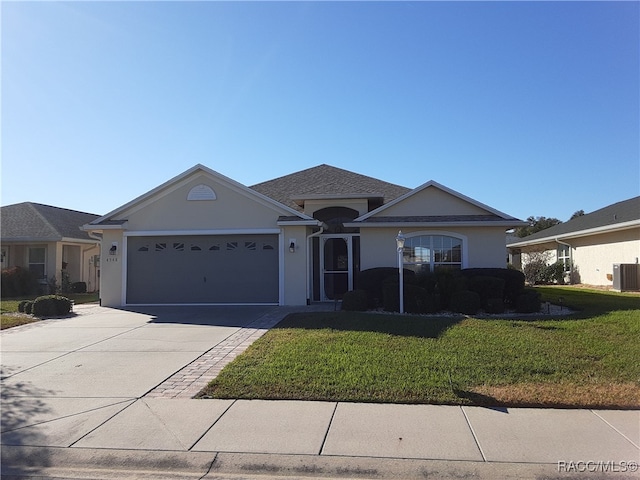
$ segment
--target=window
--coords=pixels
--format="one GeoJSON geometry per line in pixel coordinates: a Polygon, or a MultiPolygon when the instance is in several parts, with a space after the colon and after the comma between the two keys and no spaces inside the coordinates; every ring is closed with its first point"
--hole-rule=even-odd
{"type": "Polygon", "coordinates": [[[559,245],[558,248],[557,257],[559,262],[562,262],[563,266],[563,270],[566,274],[566,272],[570,272],[571,266],[571,257],[570,246],[566,245],[559,245]]]}
{"type": "Polygon", "coordinates": [[[46,279],[46,247],[30,247],[28,253],[29,267],[29,271],[35,275],[37,279],[46,279]]]}
{"type": "Polygon", "coordinates": [[[447,269],[458,270],[462,268],[462,240],[456,237],[437,235],[420,235],[422,236],[407,237],[405,243],[403,254],[403,261],[406,268],[413,270],[417,273],[423,273],[432,272],[442,269],[447,269]]]}

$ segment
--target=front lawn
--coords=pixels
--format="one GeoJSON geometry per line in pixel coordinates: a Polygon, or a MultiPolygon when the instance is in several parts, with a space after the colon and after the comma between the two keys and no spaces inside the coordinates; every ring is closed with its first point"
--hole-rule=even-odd
{"type": "MultiPolygon", "coordinates": [[[[2,299],[0,302],[0,329],[5,329],[34,322],[40,319],[31,315],[22,314],[18,312],[18,306],[21,300],[34,300],[36,296],[29,297],[2,299]]],[[[73,300],[75,304],[90,303],[99,301],[99,293],[90,293],[88,294],[64,294],[64,296],[73,300]]]]}
{"type": "Polygon", "coordinates": [[[199,397],[281,399],[482,405],[631,408],[640,406],[640,296],[555,287],[540,287],[543,299],[557,303],[562,296],[562,303],[580,311],[569,317],[536,320],[484,319],[457,317],[428,317],[346,312],[311,313],[290,315],[230,364],[200,393],[199,397]]]}

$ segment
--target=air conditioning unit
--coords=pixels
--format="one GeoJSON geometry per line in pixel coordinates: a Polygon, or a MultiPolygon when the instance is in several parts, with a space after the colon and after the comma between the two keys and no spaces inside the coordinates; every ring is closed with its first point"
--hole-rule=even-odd
{"type": "Polygon", "coordinates": [[[640,268],[639,264],[613,264],[613,289],[617,291],[640,291],[640,268]]]}

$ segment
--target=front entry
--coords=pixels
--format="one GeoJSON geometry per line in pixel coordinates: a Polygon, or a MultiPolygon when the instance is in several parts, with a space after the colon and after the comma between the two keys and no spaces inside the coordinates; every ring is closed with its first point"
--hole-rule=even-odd
{"type": "Polygon", "coordinates": [[[344,293],[354,289],[354,275],[359,269],[360,258],[359,235],[339,234],[325,235],[320,237],[319,259],[320,269],[320,299],[324,301],[341,299],[344,293]]]}

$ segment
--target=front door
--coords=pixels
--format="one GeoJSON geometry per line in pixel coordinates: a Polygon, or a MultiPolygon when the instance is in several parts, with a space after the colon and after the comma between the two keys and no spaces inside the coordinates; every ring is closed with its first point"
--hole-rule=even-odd
{"type": "Polygon", "coordinates": [[[348,291],[353,289],[354,270],[357,270],[359,263],[359,237],[354,235],[330,235],[321,237],[320,259],[321,271],[321,300],[332,300],[341,299],[343,294],[348,291]]]}

